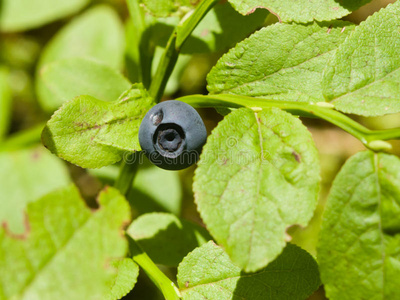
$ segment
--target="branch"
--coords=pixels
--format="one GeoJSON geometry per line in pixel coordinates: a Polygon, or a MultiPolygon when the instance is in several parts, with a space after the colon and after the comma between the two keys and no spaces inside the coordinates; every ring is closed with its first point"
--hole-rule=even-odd
{"type": "Polygon", "coordinates": [[[203,107],[227,107],[234,108],[247,107],[253,109],[259,109],[277,107],[284,110],[301,116],[310,117],[318,117],[335,125],[349,133],[358,139],[368,148],[374,151],[388,150],[392,146],[383,140],[400,139],[400,128],[384,130],[371,130],[358,123],[347,116],[333,109],[329,104],[324,102],[313,104],[299,102],[279,101],[262,98],[256,98],[245,96],[222,94],[217,95],[194,95],[182,97],[177,99],[198,108],[203,107]]]}

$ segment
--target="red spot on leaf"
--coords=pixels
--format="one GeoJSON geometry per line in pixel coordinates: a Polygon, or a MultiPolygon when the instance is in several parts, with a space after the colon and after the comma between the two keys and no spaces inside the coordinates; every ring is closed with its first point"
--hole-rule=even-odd
{"type": "Polygon", "coordinates": [[[12,238],[22,240],[26,240],[31,230],[30,224],[29,221],[28,216],[25,214],[24,218],[25,232],[21,234],[16,234],[10,231],[10,230],[6,221],[3,221],[2,226],[4,229],[7,235],[11,237],[12,238]]]}

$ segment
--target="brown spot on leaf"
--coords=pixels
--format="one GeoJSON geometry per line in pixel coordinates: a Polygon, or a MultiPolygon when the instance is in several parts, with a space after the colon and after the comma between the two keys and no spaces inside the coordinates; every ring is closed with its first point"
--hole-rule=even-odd
{"type": "Polygon", "coordinates": [[[6,221],[3,221],[2,226],[4,229],[7,235],[14,239],[25,240],[27,239],[31,229],[29,221],[27,214],[25,214],[24,217],[24,221],[25,229],[24,233],[20,234],[16,234],[10,231],[8,224],[6,221]]]}
{"type": "Polygon", "coordinates": [[[188,288],[189,286],[189,281],[186,281],[185,283],[185,287],[188,288]]]}
{"type": "Polygon", "coordinates": [[[300,154],[299,154],[295,151],[293,151],[292,154],[298,163],[300,163],[301,162],[301,158],[300,154]]]}

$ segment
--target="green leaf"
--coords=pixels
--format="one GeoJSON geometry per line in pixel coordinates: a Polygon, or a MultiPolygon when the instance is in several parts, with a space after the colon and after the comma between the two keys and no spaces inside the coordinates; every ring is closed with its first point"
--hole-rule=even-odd
{"type": "Polygon", "coordinates": [[[7,67],[0,66],[0,143],[4,138],[8,132],[11,115],[12,100],[11,89],[9,85],[9,73],[7,67]]]}
{"type": "Polygon", "coordinates": [[[130,258],[125,258],[115,262],[114,265],[118,271],[115,281],[112,286],[110,294],[108,298],[110,300],[115,300],[120,299],[128,294],[133,288],[137,281],[137,278],[139,274],[139,268],[137,264],[130,258]]]}
{"type": "Polygon", "coordinates": [[[400,49],[398,45],[400,41],[399,29],[400,19],[400,2],[398,1],[376,13],[358,26],[354,32],[339,48],[326,69],[323,80],[323,92],[327,100],[332,102],[339,111],[367,116],[375,116],[390,113],[400,112],[400,49]]]}
{"type": "Polygon", "coordinates": [[[10,235],[5,229],[0,230],[0,293],[6,299],[102,299],[110,293],[110,289],[116,279],[116,272],[112,266],[112,260],[120,258],[126,255],[128,245],[122,234],[122,228],[130,219],[129,205],[116,189],[108,188],[104,190],[99,195],[99,209],[93,211],[87,207],[75,187],[72,186],[47,195],[41,199],[28,205],[27,215],[29,227],[23,236],[18,237],[10,235]]]}
{"type": "Polygon", "coordinates": [[[186,0],[139,0],[139,1],[146,12],[151,14],[157,17],[167,17],[172,15],[176,15],[180,16],[194,8],[198,1],[186,0]]]}
{"type": "Polygon", "coordinates": [[[67,1],[61,0],[52,0],[50,5],[48,0],[2,0],[1,3],[0,26],[0,31],[21,31],[38,27],[48,23],[75,13],[84,7],[90,0],[71,0],[67,1]]]}
{"type": "Polygon", "coordinates": [[[319,186],[319,168],[318,155],[310,134],[297,118],[276,108],[255,112],[246,108],[241,108],[230,113],[214,130],[203,149],[195,176],[193,188],[198,208],[202,218],[213,237],[221,244],[235,263],[246,271],[255,271],[264,267],[278,256],[285,246],[288,237],[286,231],[288,227],[295,224],[306,225],[312,216],[316,205],[319,186]]]}
{"type": "Polygon", "coordinates": [[[358,153],[348,160],[334,181],[324,214],[318,249],[318,259],[320,263],[321,276],[329,299],[399,299],[398,279],[400,275],[400,172],[400,160],[397,156],[381,153],[374,153],[369,151],[358,153]]]}
{"type": "MultiPolygon", "coordinates": [[[[124,57],[124,31],[120,20],[116,12],[108,6],[100,5],[89,10],[75,19],[58,32],[55,36],[49,43],[44,50],[37,67],[36,90],[38,94],[40,103],[47,111],[53,111],[59,107],[61,99],[71,94],[64,91],[71,87],[72,80],[71,75],[77,76],[77,80],[73,82],[82,80],[79,85],[83,89],[87,83],[89,86],[89,91],[91,91],[90,87],[96,83],[97,76],[102,77],[112,72],[102,67],[100,72],[100,66],[88,66],[88,63],[80,67],[73,68],[76,64],[64,62],[59,65],[46,66],[51,63],[70,58],[84,58],[94,60],[100,63],[103,63],[114,69],[121,69],[124,57]],[[68,80],[62,81],[62,74],[58,72],[67,72],[69,76],[68,80]],[[51,77],[57,71],[57,81],[56,87],[51,77]],[[97,70],[99,75],[92,73],[97,70]],[[43,72],[47,77],[43,77],[43,72]],[[79,75],[84,78],[78,78],[79,75]],[[79,72],[83,72],[82,76],[79,72]],[[91,75],[91,79],[87,78],[91,75]]],[[[120,81],[123,81],[122,76],[114,74],[110,74],[111,78],[121,77],[120,81]]],[[[118,84],[117,91],[121,83],[118,84]]]]}
{"type": "Polygon", "coordinates": [[[313,21],[321,21],[337,19],[347,15],[362,6],[371,1],[372,0],[349,0],[345,1],[329,0],[299,0],[295,1],[289,0],[228,0],[236,10],[244,15],[252,13],[258,8],[263,8],[267,9],[278,17],[281,22],[300,22],[305,23],[313,21]]]}
{"type": "Polygon", "coordinates": [[[42,147],[37,148],[22,150],[11,152],[0,152],[0,161],[0,222],[6,225],[8,230],[16,234],[22,234],[25,228],[24,214],[27,204],[36,200],[54,190],[62,187],[70,183],[67,169],[61,161],[49,153],[42,147]]]}
{"type": "Polygon", "coordinates": [[[143,215],[134,221],[126,232],[134,239],[156,264],[161,264],[169,266],[177,266],[187,254],[195,248],[207,242],[211,238],[206,230],[198,225],[179,218],[171,214],[165,213],[152,213],[143,215]]]}
{"type": "Polygon", "coordinates": [[[279,257],[265,268],[259,272],[251,274],[241,272],[241,269],[232,263],[226,253],[219,247],[212,242],[210,242],[196,249],[185,258],[178,268],[178,284],[184,300],[209,299],[230,300],[228,299],[277,300],[286,299],[288,300],[305,299],[309,296],[319,287],[320,283],[318,268],[317,264],[313,258],[305,251],[294,245],[288,244],[279,257]]]}
{"type": "Polygon", "coordinates": [[[68,161],[84,168],[99,168],[117,162],[122,159],[125,151],[133,152],[141,150],[138,139],[138,130],[142,119],[150,107],[154,105],[153,100],[143,88],[141,84],[134,84],[131,89],[122,94],[119,100],[112,102],[105,102],[89,96],[81,96],[64,104],[52,117],[48,122],[42,133],[42,142],[51,152],[68,161]]]}
{"type": "Polygon", "coordinates": [[[37,87],[37,94],[41,100],[41,104],[48,112],[58,108],[65,102],[81,95],[90,95],[98,99],[105,101],[115,101],[123,92],[129,88],[131,84],[119,73],[110,67],[100,62],[82,58],[72,58],[54,62],[46,65],[40,70],[37,87]]]}
{"type": "Polygon", "coordinates": [[[322,75],[327,63],[337,48],[344,40],[354,27],[351,23],[339,21],[327,23],[313,23],[306,25],[290,24],[275,24],[262,29],[240,43],[227,54],[222,57],[208,75],[207,79],[209,93],[227,93],[259,97],[265,97],[276,100],[310,102],[317,102],[324,101],[321,85],[322,75]]]}
{"type": "Polygon", "coordinates": [[[124,31],[123,26],[116,12],[108,6],[100,5],[92,8],[74,19],[58,32],[48,44],[44,50],[39,63],[39,67],[52,62],[62,59],[74,57],[80,57],[91,58],[107,64],[112,67],[117,69],[122,68],[124,51],[124,31]]]}

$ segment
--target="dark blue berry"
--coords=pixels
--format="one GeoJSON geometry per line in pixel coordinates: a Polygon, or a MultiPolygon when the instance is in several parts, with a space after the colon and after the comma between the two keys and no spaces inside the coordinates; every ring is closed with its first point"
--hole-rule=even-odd
{"type": "Polygon", "coordinates": [[[202,148],[206,141],[207,135],[206,129],[200,116],[195,109],[186,103],[174,100],[159,103],[148,111],[141,123],[139,130],[139,141],[142,149],[151,162],[161,168],[169,170],[178,170],[186,168],[197,162],[202,148]]]}

